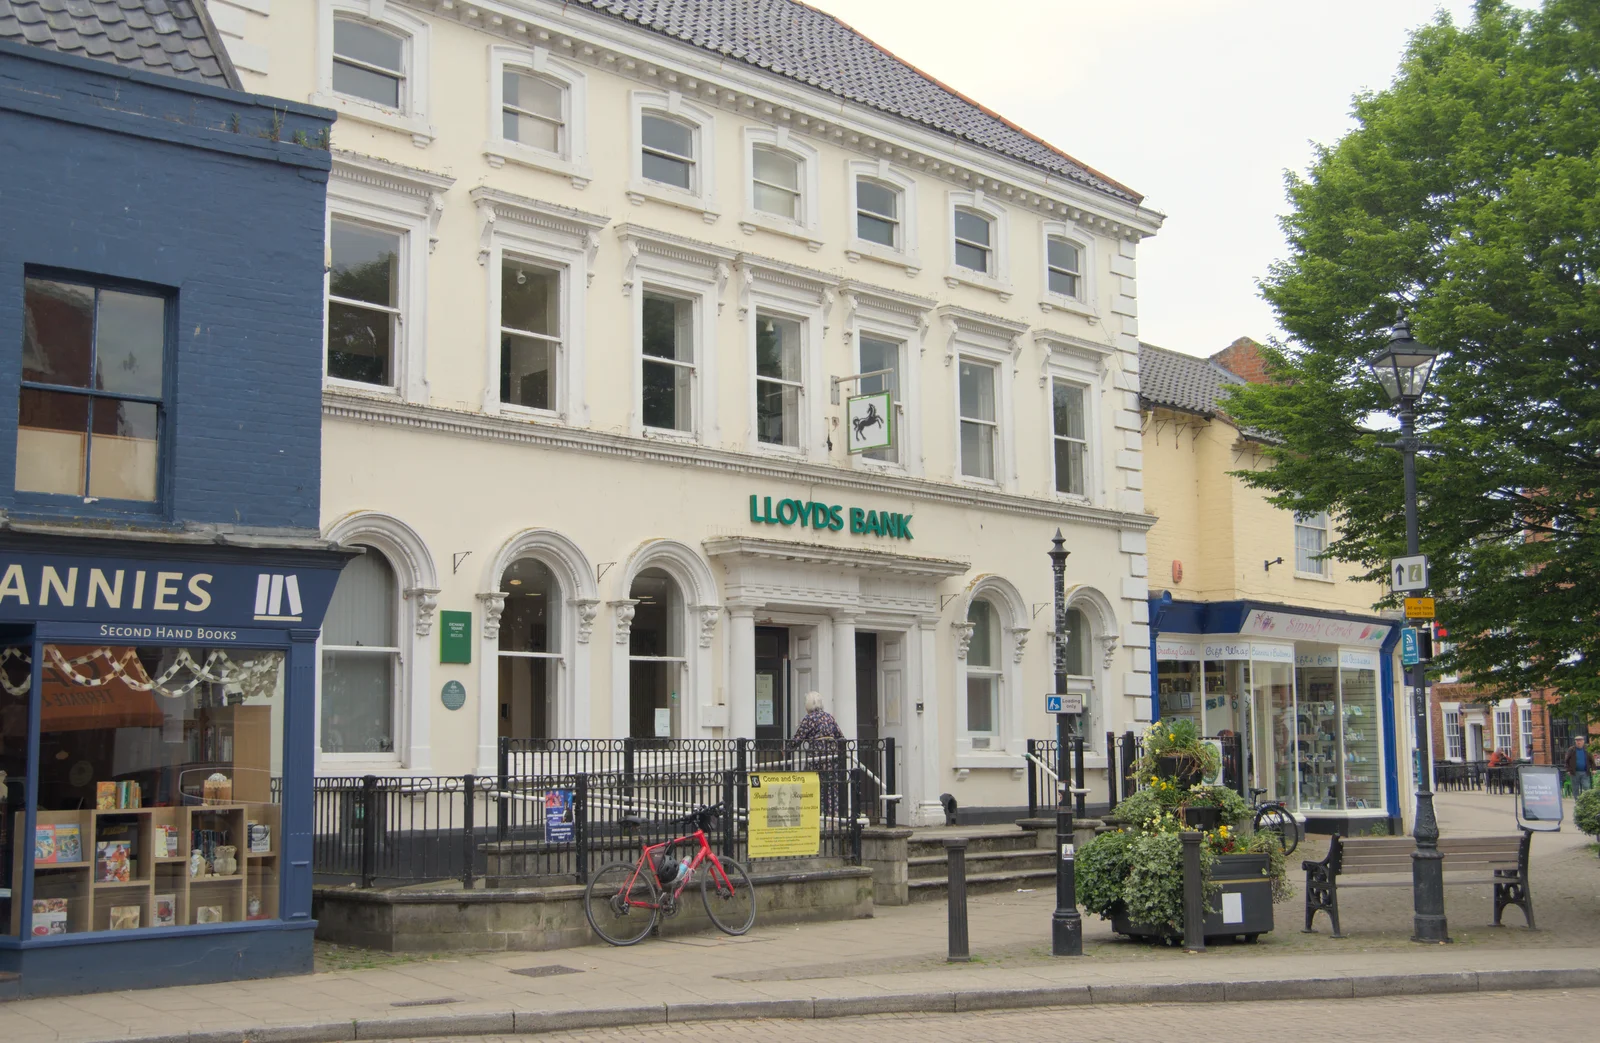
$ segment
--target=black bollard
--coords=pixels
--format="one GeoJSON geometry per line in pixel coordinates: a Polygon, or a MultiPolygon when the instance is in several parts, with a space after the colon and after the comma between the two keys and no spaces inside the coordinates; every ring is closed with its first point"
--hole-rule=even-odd
{"type": "Polygon", "coordinates": [[[965,851],[968,841],[964,838],[954,838],[943,841],[947,852],[948,944],[947,962],[966,962],[970,960],[969,949],[965,871],[965,851]]]}
{"type": "Polygon", "coordinates": [[[1200,845],[1203,837],[1200,831],[1181,831],[1184,901],[1184,944],[1186,949],[1197,952],[1205,952],[1204,921],[1205,917],[1200,845]]]}

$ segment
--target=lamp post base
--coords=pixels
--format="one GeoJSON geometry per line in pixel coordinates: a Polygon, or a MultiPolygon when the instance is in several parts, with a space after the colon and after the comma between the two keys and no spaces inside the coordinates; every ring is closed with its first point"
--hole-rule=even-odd
{"type": "Polygon", "coordinates": [[[1082,944],[1082,925],[1081,916],[1075,911],[1066,914],[1058,910],[1052,916],[1052,956],[1079,956],[1083,955],[1082,944]]]}
{"type": "Polygon", "coordinates": [[[1446,944],[1451,942],[1444,906],[1443,857],[1438,848],[1439,831],[1434,811],[1432,791],[1425,786],[1416,793],[1416,821],[1413,834],[1416,844],[1413,861],[1414,932],[1411,941],[1426,944],[1446,944]]]}

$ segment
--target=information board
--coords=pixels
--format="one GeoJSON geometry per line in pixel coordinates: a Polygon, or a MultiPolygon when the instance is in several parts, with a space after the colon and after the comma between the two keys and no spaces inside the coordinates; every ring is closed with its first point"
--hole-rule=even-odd
{"type": "Polygon", "coordinates": [[[575,827],[573,809],[573,790],[558,790],[547,792],[545,798],[545,842],[571,842],[574,838],[575,827]]]}
{"type": "Polygon", "coordinates": [[[749,858],[778,857],[812,857],[820,854],[820,777],[816,772],[753,773],[749,777],[749,858]]]}
{"type": "Polygon", "coordinates": [[[1519,804],[1520,822],[1525,828],[1542,831],[1559,831],[1564,811],[1562,800],[1560,770],[1556,766],[1536,765],[1523,765],[1519,767],[1520,795],[1519,804]]]}

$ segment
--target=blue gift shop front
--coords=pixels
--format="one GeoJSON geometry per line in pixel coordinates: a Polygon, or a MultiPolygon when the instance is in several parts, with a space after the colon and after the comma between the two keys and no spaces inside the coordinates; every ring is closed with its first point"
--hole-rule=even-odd
{"type": "Polygon", "coordinates": [[[312,969],[311,826],[317,634],[347,553],[319,538],[325,205],[332,112],[243,92],[202,6],[185,0],[126,0],[0,20],[0,167],[7,171],[0,217],[0,999],[308,972],[312,969]]]}
{"type": "Polygon", "coordinates": [[[1400,810],[1395,690],[1398,626],[1391,620],[1248,600],[1207,603],[1174,600],[1166,592],[1150,599],[1152,719],[1191,719],[1204,735],[1240,735],[1246,786],[1265,790],[1268,798],[1283,800],[1310,832],[1349,834],[1369,830],[1380,821],[1399,833],[1400,810]]]}

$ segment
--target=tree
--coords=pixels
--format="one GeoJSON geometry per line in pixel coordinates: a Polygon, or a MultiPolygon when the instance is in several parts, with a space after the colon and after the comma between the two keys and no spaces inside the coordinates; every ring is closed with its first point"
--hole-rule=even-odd
{"type": "Polygon", "coordinates": [[[1273,383],[1239,387],[1227,407],[1237,423],[1267,435],[1276,467],[1241,474],[1284,508],[1335,512],[1343,526],[1328,555],[1381,581],[1389,558],[1405,551],[1400,457],[1365,418],[1392,407],[1364,364],[1385,342],[1399,306],[1408,309],[1417,338],[1445,352],[1417,419],[1426,441],[1438,448],[1418,458],[1422,548],[1431,558],[1433,587],[1458,647],[1442,665],[1502,696],[1537,688],[1555,688],[1565,712],[1591,720],[1600,717],[1600,273],[1600,5],[1593,0],[1550,0],[1535,13],[1495,0],[1479,0],[1470,26],[1457,27],[1445,15],[1414,33],[1392,86],[1354,99],[1357,127],[1332,147],[1321,148],[1305,177],[1289,175],[1288,258],[1274,265],[1261,287],[1291,339],[1267,349],[1273,383]]]}

